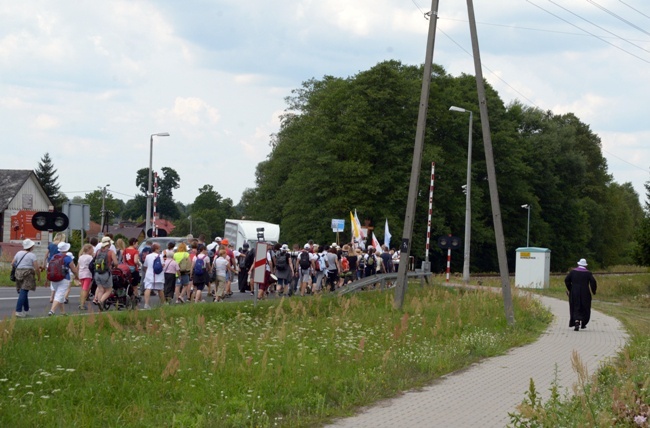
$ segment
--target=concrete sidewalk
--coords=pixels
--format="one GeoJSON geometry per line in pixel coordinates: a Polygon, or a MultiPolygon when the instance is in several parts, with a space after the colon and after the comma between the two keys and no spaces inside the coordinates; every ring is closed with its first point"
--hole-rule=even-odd
{"type": "Polygon", "coordinates": [[[563,392],[565,388],[570,391],[577,378],[571,363],[572,351],[577,350],[590,375],[595,373],[600,363],[612,357],[625,345],[628,337],[621,323],[614,318],[592,310],[591,320],[586,329],[576,332],[568,327],[569,310],[567,302],[552,298],[540,297],[543,304],[549,307],[555,318],[549,327],[535,343],[511,350],[505,355],[484,360],[465,369],[442,377],[433,384],[418,391],[410,391],[396,398],[382,401],[371,407],[362,409],[358,415],[336,421],[331,427],[377,428],[384,427],[505,427],[509,422],[508,412],[512,412],[524,398],[531,378],[535,381],[536,390],[546,399],[550,396],[549,389],[557,374],[557,382],[563,392]]]}

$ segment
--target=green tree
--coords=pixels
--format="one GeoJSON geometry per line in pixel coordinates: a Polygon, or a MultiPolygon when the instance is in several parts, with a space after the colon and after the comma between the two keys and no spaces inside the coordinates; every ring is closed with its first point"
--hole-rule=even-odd
{"type": "MultiPolygon", "coordinates": [[[[157,211],[162,217],[174,220],[180,218],[181,214],[177,205],[173,198],[173,190],[180,188],[180,176],[173,168],[167,167],[161,167],[161,173],[158,177],[157,211]]],[[[145,196],[147,193],[149,182],[149,168],[142,168],[137,171],[136,176],[136,185],[145,196]]],[[[146,196],[145,198],[145,207],[141,215],[144,217],[146,213],[146,196]]],[[[152,192],[155,192],[153,181],[152,182],[152,192]]],[[[135,214],[129,211],[130,216],[135,214]]],[[[153,174],[151,179],[154,180],[153,174]]]]}
{"type": "Polygon", "coordinates": [[[49,153],[46,152],[41,159],[36,170],[34,172],[45,192],[53,204],[56,210],[60,210],[62,203],[69,199],[64,194],[60,192],[60,186],[58,183],[58,175],[56,175],[57,171],[54,167],[52,160],[50,157],[49,153]]]}
{"type": "MultiPolygon", "coordinates": [[[[85,194],[84,202],[90,206],[90,219],[95,222],[101,223],[102,195],[102,190],[98,190],[85,194]]],[[[108,212],[108,218],[120,218],[126,204],[122,200],[114,198],[110,192],[107,192],[104,203],[105,203],[105,208],[108,212]]]]}

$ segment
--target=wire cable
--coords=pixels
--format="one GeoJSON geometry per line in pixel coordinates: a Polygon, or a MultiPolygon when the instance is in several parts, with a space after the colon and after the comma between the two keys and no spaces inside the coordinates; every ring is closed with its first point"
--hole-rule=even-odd
{"type": "Polygon", "coordinates": [[[645,14],[639,10],[635,8],[621,0],[619,0],[619,2],[643,16],[649,19],[650,19],[650,16],[649,16],[645,14]]]}
{"type": "MultiPolygon", "coordinates": [[[[582,20],[610,34],[615,37],[636,47],[646,52],[650,53],[650,51],[628,40],[623,38],[612,32],[577,14],[558,4],[552,0],[547,0],[551,3],[582,20]]],[[[586,0],[590,2],[592,0],[586,0]]]]}
{"type": "Polygon", "coordinates": [[[588,0],[586,1],[617,19],[625,23],[631,27],[636,29],[647,35],[650,35],[650,32],[648,32],[622,17],[611,11],[605,7],[597,3],[593,0],[588,0]]]}
{"type": "Polygon", "coordinates": [[[582,31],[595,37],[604,42],[646,63],[650,64],[650,61],[628,51],[618,46],[591,32],[576,25],[554,13],[534,3],[530,0],[526,0],[527,2],[545,12],[582,31]]]}

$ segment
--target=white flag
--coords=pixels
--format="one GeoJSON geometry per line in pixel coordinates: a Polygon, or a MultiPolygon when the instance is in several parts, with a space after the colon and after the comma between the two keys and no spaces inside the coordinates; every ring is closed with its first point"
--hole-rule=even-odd
{"type": "Polygon", "coordinates": [[[390,245],[391,235],[389,231],[389,228],[387,219],[386,218],[385,226],[384,241],[384,245],[386,245],[386,247],[390,248],[390,245]]]}

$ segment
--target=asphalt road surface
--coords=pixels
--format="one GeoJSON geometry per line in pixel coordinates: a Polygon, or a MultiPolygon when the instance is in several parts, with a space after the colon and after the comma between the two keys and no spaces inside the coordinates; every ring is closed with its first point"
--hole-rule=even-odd
{"type": "MultiPolygon", "coordinates": [[[[29,291],[29,304],[30,308],[29,313],[29,317],[46,317],[51,307],[50,298],[51,291],[50,288],[39,285],[35,291],[29,291]]],[[[13,316],[15,309],[18,295],[16,291],[15,287],[0,287],[0,319],[13,316]]],[[[72,314],[85,313],[92,311],[99,312],[97,306],[93,305],[89,300],[86,304],[88,311],[78,310],[81,287],[72,287],[69,297],[69,303],[65,305],[66,313],[72,314]]],[[[231,288],[234,294],[229,298],[225,299],[225,303],[232,301],[253,300],[253,296],[249,293],[240,293],[237,282],[233,282],[231,288]]],[[[153,308],[160,304],[158,297],[152,295],[150,303],[153,308]]],[[[211,304],[213,297],[205,297],[205,290],[204,293],[204,299],[211,304]]],[[[140,310],[143,306],[142,300],[139,305],[140,310]]],[[[112,305],[110,311],[116,310],[112,305]]]]}

